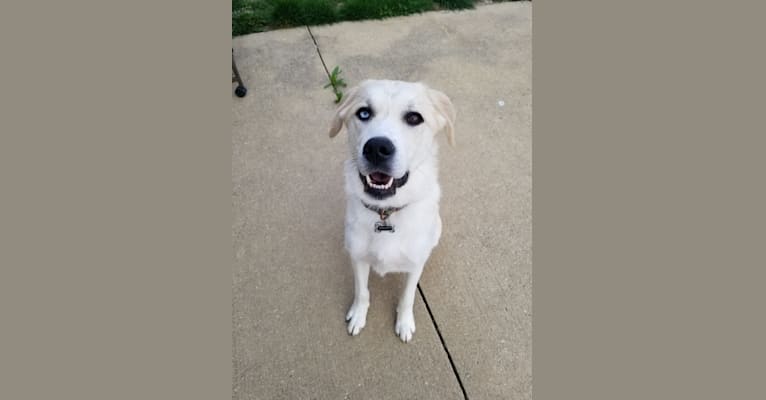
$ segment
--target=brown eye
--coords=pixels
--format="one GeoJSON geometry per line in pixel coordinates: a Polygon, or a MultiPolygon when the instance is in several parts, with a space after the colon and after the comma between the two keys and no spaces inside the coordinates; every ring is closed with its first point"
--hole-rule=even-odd
{"type": "Polygon", "coordinates": [[[409,112],[405,114],[404,119],[407,124],[411,126],[415,126],[420,124],[424,121],[420,113],[414,112],[409,112]]]}

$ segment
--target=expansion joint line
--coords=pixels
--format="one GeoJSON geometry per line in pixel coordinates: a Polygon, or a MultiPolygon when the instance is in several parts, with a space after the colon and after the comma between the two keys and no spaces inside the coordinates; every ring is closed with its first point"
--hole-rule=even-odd
{"type": "Polygon", "coordinates": [[[461,390],[465,400],[469,400],[467,394],[461,379],[455,364],[444,340],[441,332],[436,321],[426,298],[420,284],[418,284],[417,287],[421,297],[425,305],[434,327],[436,331],[443,348],[446,353],[453,372],[456,378],[461,390]]]}

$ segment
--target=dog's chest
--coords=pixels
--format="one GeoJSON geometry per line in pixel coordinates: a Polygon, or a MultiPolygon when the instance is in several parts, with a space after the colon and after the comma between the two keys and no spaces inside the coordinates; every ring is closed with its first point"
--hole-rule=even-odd
{"type": "Polygon", "coordinates": [[[375,271],[382,275],[388,272],[403,272],[408,271],[416,265],[406,248],[399,237],[394,237],[395,233],[382,232],[388,236],[382,236],[380,233],[373,236],[368,244],[365,258],[372,266],[375,271]]]}
{"type": "Polygon", "coordinates": [[[389,218],[386,223],[394,227],[393,231],[376,231],[375,224],[381,220],[373,213],[368,211],[360,216],[347,229],[346,245],[353,258],[359,259],[369,263],[376,272],[383,275],[389,272],[409,272],[416,268],[426,260],[438,240],[438,216],[435,212],[424,215],[419,212],[413,214],[404,212],[389,218]]]}

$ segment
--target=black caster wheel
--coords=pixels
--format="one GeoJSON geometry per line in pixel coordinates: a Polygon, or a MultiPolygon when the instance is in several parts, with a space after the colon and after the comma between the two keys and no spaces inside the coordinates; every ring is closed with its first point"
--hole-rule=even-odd
{"type": "Polygon", "coordinates": [[[242,86],[237,86],[237,87],[235,90],[236,97],[237,96],[241,98],[243,97],[247,94],[247,90],[246,87],[242,86]]]}

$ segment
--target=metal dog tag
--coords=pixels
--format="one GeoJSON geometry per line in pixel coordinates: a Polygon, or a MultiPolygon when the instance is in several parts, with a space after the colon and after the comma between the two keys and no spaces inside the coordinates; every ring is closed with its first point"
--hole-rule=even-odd
{"type": "Polygon", "coordinates": [[[379,221],[375,223],[375,229],[376,233],[380,233],[382,231],[387,231],[391,233],[395,232],[394,226],[393,225],[389,225],[386,221],[379,221]]]}

